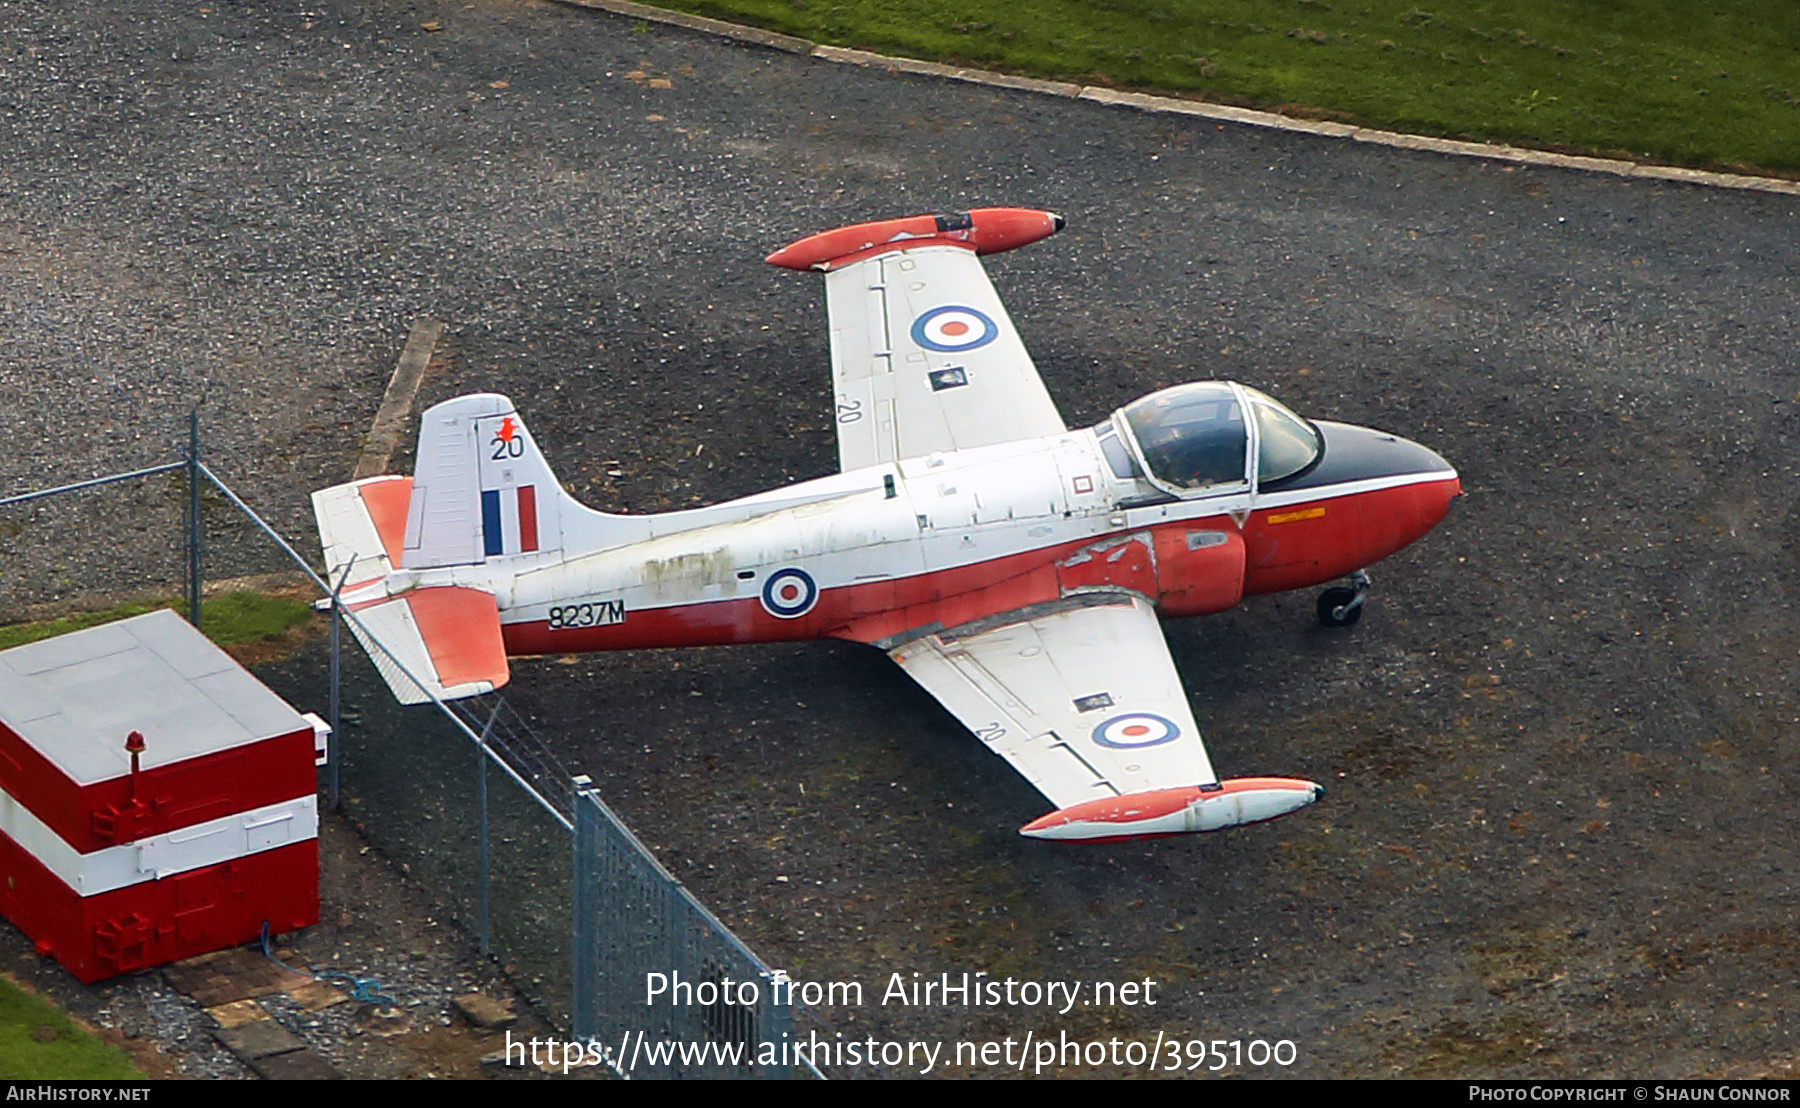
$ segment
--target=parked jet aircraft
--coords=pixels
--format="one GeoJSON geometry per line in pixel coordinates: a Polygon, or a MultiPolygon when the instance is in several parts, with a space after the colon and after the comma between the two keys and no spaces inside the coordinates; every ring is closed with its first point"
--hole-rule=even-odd
{"type": "Polygon", "coordinates": [[[1364,427],[1306,420],[1258,390],[1223,380],[1177,385],[1130,403],[1093,428],[1067,429],[977,257],[1045,238],[1063,225],[1049,212],[990,209],[849,226],[795,242],[767,260],[826,274],[840,473],[715,506],[646,517],[589,510],[562,490],[511,401],[496,394],[460,396],[423,414],[414,476],[376,477],[313,494],[327,564],[370,652],[402,702],[479,695],[508,681],[508,655],[838,637],[878,646],[1057,806],[1021,832],[1046,839],[1109,840],[1218,829],[1273,818],[1313,802],[1323,788],[1290,778],[1218,779],[1156,618],[1222,612],[1245,596],[1312,587],[1349,575],[1354,585],[1324,592],[1317,611],[1325,624],[1355,623],[1368,585],[1363,568],[1420,538],[1444,517],[1461,484],[1452,466],[1423,446],[1364,427]],[[409,680],[367,640],[378,639],[418,680],[409,680]]]}

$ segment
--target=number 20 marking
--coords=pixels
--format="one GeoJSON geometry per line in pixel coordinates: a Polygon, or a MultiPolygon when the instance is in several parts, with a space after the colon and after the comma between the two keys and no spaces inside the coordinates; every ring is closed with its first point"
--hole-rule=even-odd
{"type": "Polygon", "coordinates": [[[838,422],[844,424],[855,422],[863,417],[862,404],[861,400],[853,400],[838,403],[836,409],[838,422]]]}

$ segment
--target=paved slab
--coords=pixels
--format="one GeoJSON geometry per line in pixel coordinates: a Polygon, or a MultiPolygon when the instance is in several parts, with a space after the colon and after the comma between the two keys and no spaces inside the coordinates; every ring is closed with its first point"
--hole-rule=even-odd
{"type": "Polygon", "coordinates": [[[208,1009],[278,992],[305,984],[308,979],[280,967],[259,952],[243,948],[232,948],[172,964],[161,969],[165,979],[175,989],[191,997],[208,1009]]]}
{"type": "Polygon", "coordinates": [[[453,999],[452,1003],[456,1012],[473,1027],[486,1031],[499,1031],[511,1026],[518,1018],[510,1005],[482,993],[471,993],[453,999]]]}
{"type": "Polygon", "coordinates": [[[242,999],[217,1005],[206,1009],[207,1013],[221,1028],[232,1029],[249,1023],[265,1021],[270,1018],[269,1013],[252,999],[242,999]]]}
{"type": "Polygon", "coordinates": [[[233,1027],[224,1027],[215,1032],[215,1037],[244,1062],[251,1062],[268,1056],[302,1049],[305,1043],[272,1019],[243,1023],[233,1027]]]}
{"type": "Polygon", "coordinates": [[[347,994],[323,981],[314,980],[285,989],[287,995],[306,1012],[319,1012],[350,1000],[347,994]]]}

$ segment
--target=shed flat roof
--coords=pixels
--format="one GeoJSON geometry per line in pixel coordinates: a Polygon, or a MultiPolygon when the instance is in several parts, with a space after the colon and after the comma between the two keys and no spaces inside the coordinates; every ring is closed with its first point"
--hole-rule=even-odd
{"type": "Polygon", "coordinates": [[[130,730],[141,731],[147,744],[139,765],[147,770],[308,728],[309,724],[291,707],[173,611],[165,609],[0,652],[0,721],[80,786],[130,773],[130,758],[123,745],[130,730]]]}

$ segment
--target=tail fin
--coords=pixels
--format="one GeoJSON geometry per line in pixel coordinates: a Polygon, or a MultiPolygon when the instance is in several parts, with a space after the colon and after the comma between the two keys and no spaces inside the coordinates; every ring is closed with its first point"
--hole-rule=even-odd
{"type": "Polygon", "coordinates": [[[561,552],[563,548],[563,514],[584,512],[562,489],[510,400],[498,394],[473,394],[444,402],[426,411],[421,419],[416,465],[405,524],[402,560],[408,570],[474,564],[500,558],[561,552]]]}

